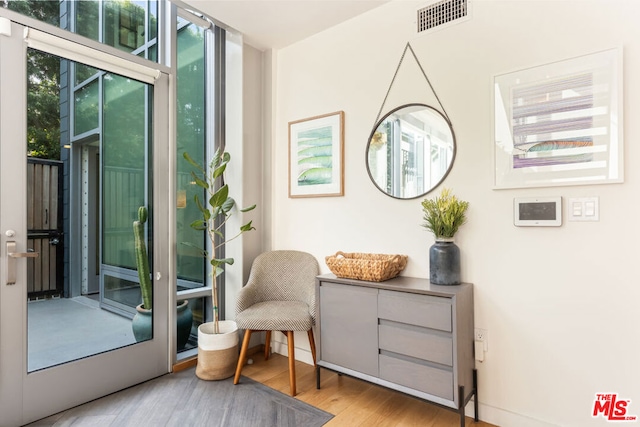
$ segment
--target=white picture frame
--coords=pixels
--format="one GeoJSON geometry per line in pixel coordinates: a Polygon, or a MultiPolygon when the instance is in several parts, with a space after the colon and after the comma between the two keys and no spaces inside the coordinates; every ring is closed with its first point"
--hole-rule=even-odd
{"type": "Polygon", "coordinates": [[[623,167],[622,48],[614,48],[596,53],[494,76],[494,125],[493,129],[494,189],[618,183],[623,183],[623,167]]]}

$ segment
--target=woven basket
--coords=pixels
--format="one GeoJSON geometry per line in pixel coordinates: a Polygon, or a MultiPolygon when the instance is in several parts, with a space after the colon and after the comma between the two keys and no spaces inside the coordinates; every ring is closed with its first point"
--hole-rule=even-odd
{"type": "Polygon", "coordinates": [[[337,277],[369,281],[381,282],[397,276],[406,266],[408,257],[404,255],[371,254],[363,253],[344,253],[339,251],[335,255],[327,256],[325,260],[328,267],[337,277]]]}

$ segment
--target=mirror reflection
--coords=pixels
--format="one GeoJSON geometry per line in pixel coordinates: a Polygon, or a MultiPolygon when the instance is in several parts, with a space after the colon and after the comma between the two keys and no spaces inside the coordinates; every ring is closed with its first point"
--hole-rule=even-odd
{"type": "Polygon", "coordinates": [[[438,110],[423,104],[407,104],[393,110],[380,120],[374,127],[367,146],[367,169],[374,184],[384,193],[395,198],[408,199],[420,197],[432,190],[445,178],[452,166],[455,155],[455,138],[449,122],[438,110]]]}

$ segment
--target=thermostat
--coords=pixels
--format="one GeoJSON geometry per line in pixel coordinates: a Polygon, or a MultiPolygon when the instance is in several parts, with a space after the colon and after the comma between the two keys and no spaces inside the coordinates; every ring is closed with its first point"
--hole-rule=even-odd
{"type": "Polygon", "coordinates": [[[562,197],[539,197],[537,198],[514,198],[514,226],[562,226],[562,197]]]}

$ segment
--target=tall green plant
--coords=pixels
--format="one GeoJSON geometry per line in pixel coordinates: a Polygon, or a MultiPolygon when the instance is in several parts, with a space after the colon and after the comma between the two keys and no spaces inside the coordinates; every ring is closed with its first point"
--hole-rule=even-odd
{"type": "MultiPolygon", "coordinates": [[[[228,184],[224,183],[223,175],[230,160],[230,154],[217,149],[207,169],[196,163],[186,151],[183,155],[184,159],[196,169],[191,175],[196,185],[205,190],[207,199],[204,204],[196,193],[194,201],[202,215],[201,219],[193,221],[190,225],[195,230],[206,231],[210,242],[210,251],[204,250],[190,243],[184,243],[201,251],[203,256],[208,259],[212,267],[212,291],[214,326],[214,333],[219,333],[219,320],[217,278],[222,272],[225,264],[231,265],[235,262],[233,258],[216,258],[216,251],[245,232],[256,229],[252,225],[252,221],[242,225],[233,237],[227,239],[225,235],[225,226],[232,215],[232,211],[236,204],[234,199],[230,197],[228,184]]],[[[246,208],[238,210],[241,212],[247,212],[255,209],[256,204],[246,208]]]]}
{"type": "Polygon", "coordinates": [[[135,244],[135,249],[136,263],[138,272],[143,303],[143,308],[150,310],[153,308],[153,300],[152,296],[150,272],[147,252],[144,234],[144,224],[146,223],[148,215],[146,207],[142,206],[138,210],[138,220],[134,221],[133,225],[135,244]]]}
{"type": "Polygon", "coordinates": [[[424,224],[421,225],[433,233],[437,239],[444,238],[453,238],[460,226],[467,222],[466,213],[470,202],[458,200],[455,196],[451,194],[449,189],[443,188],[439,197],[432,199],[424,199],[422,202],[424,224]]]}

